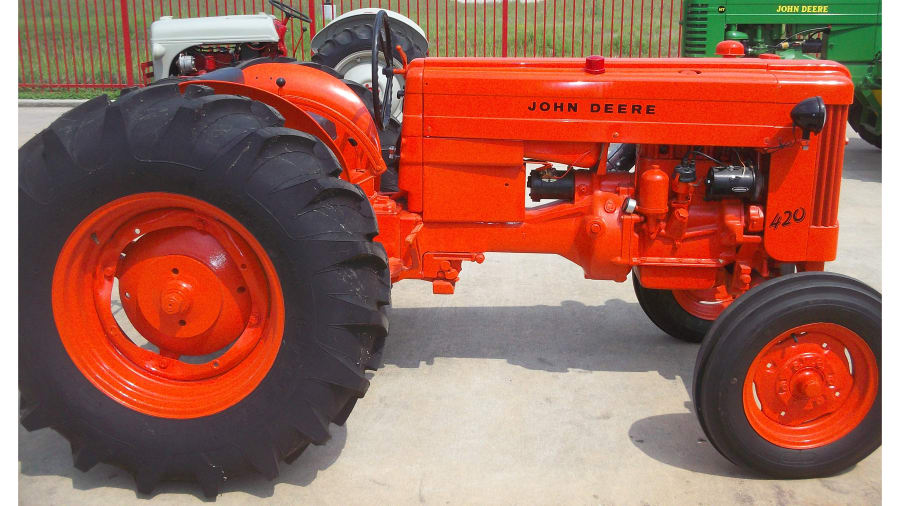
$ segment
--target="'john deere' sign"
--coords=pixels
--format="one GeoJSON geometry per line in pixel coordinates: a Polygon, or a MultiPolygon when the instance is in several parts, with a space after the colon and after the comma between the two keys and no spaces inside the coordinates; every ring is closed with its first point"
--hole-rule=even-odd
{"type": "Polygon", "coordinates": [[[829,5],[778,5],[776,9],[776,13],[829,13],[829,5]]]}

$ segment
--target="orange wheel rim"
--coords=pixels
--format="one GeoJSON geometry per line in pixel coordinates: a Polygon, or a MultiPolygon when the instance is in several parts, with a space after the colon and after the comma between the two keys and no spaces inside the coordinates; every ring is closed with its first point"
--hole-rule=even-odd
{"type": "Polygon", "coordinates": [[[871,408],[878,393],[878,366],[873,352],[859,335],[840,325],[829,323],[814,323],[796,327],[781,334],[766,345],[755,358],[748,370],[743,389],[743,404],[745,413],[753,429],[766,440],[781,447],[793,449],[805,449],[823,446],[842,438],[859,425],[871,408]]]}
{"type": "Polygon", "coordinates": [[[672,293],[676,301],[688,313],[698,318],[705,320],[713,321],[734,301],[734,297],[729,293],[724,285],[719,285],[710,289],[698,290],[673,290],[672,293]]]}
{"type": "Polygon", "coordinates": [[[92,212],[69,236],[58,258],[53,277],[53,314],[63,345],[76,366],[93,385],[120,404],[142,413],[167,418],[193,418],[217,413],[239,402],[258,386],[275,361],[284,328],[284,301],[275,268],[262,246],[245,227],[221,209],[194,198],[170,193],[143,193],[117,199],[92,212]],[[121,311],[113,311],[115,284],[121,311]]]}

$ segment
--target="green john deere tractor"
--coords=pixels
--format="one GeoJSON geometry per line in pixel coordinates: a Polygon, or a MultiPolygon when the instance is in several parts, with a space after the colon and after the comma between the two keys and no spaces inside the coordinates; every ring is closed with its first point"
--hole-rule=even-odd
{"type": "Polygon", "coordinates": [[[821,58],[841,62],[850,70],[855,88],[855,99],[850,111],[849,124],[866,141],[881,148],[881,2],[870,0],[782,0],[778,1],[766,0],[683,0],[681,55],[697,57],[714,56],[716,44],[723,40],[736,40],[742,42],[746,56],[755,57],[765,53],[774,53],[786,59],[797,58],[821,58]]]}

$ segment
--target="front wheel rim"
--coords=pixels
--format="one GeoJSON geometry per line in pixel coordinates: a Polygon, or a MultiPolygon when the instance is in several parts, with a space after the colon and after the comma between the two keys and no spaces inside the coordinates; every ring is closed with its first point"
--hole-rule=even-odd
{"type": "Polygon", "coordinates": [[[762,348],[749,367],[743,387],[743,404],[745,413],[752,428],[767,441],[778,446],[791,449],[806,449],[820,447],[837,441],[855,429],[867,415],[877,397],[879,376],[877,361],[870,347],[858,334],[843,326],[831,323],[812,323],[795,327],[782,333],[762,348]]]}
{"type": "Polygon", "coordinates": [[[93,385],[116,402],[141,413],[166,418],[192,418],[217,413],[233,405],[251,393],[270,370],[279,349],[284,326],[284,303],[278,276],[265,250],[248,230],[221,209],[195,198],[169,193],[143,193],[117,199],[93,211],[71,233],[58,257],[53,278],[53,314],[62,343],[74,364],[93,385]],[[133,332],[126,333],[112,311],[113,287],[116,283],[126,319],[151,346],[137,342],[133,332]]]}
{"type": "Polygon", "coordinates": [[[734,301],[734,297],[729,293],[724,285],[718,285],[712,288],[700,290],[673,290],[672,294],[679,306],[694,317],[709,321],[713,321],[734,301]]]}

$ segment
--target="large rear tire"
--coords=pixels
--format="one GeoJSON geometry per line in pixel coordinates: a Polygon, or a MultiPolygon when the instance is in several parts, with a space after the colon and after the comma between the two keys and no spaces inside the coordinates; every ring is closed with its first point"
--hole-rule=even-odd
{"type": "Polygon", "coordinates": [[[698,418],[710,442],[727,458],[741,467],[777,478],[811,478],[835,474],[862,460],[881,445],[881,295],[853,278],[825,272],[804,272],[786,275],[758,285],[732,303],[714,323],[699,350],[694,372],[692,397],[698,418]]]}
{"type": "Polygon", "coordinates": [[[278,475],[278,461],[295,459],[309,444],[324,444],[329,438],[328,423],[342,424],[369,384],[363,370],[375,362],[389,327],[384,311],[391,292],[384,248],[373,241],[378,229],[370,204],[359,188],[338,178],[341,170],[331,152],[315,137],[282,127],[284,119],[267,105],[240,97],[214,94],[211,88],[191,84],[182,95],[173,83],[132,91],[112,103],[103,95],[65,114],[19,150],[19,383],[22,400],[21,422],[29,431],[51,426],[70,441],[77,469],[86,470],[103,461],[133,472],[139,492],[150,493],[161,479],[196,480],[207,496],[215,496],[228,478],[254,471],[271,480],[278,475]],[[180,332],[210,316],[210,299],[232,309],[229,322],[210,326],[209,341],[172,351],[192,339],[180,332]],[[125,327],[109,323],[112,281],[118,282],[125,313],[137,329],[150,329],[143,349],[125,327]],[[206,358],[189,356],[208,353],[217,339],[221,346],[206,358]],[[179,262],[158,274],[159,262],[179,262]],[[216,334],[230,327],[240,337],[216,334]],[[129,306],[132,294],[149,295],[129,306]],[[166,312],[179,321],[167,328],[166,312]],[[195,247],[217,252],[207,258],[195,247]],[[133,388],[123,388],[122,377],[132,381],[133,388]],[[122,286],[137,282],[131,294],[122,286]],[[134,234],[122,245],[116,238],[134,234]],[[116,252],[109,258],[96,252],[116,252]]]}

